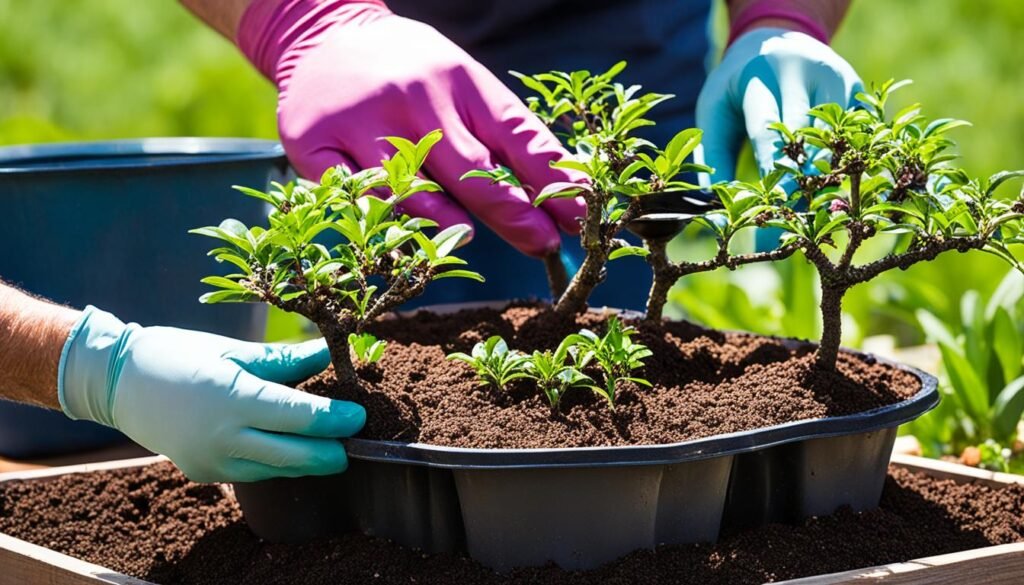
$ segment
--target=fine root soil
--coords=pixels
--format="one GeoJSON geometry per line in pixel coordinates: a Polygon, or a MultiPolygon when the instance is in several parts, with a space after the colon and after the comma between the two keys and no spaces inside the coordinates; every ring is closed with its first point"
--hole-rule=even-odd
{"type": "Polygon", "coordinates": [[[498,575],[460,555],[428,555],[358,533],[304,544],[270,544],[259,540],[246,527],[235,501],[217,486],[192,484],[169,463],[144,468],[70,475],[47,481],[19,481],[0,484],[0,532],[130,575],[163,584],[379,584],[384,585],[585,584],[747,584],[842,571],[1024,540],[1024,486],[1015,485],[998,489],[934,479],[891,468],[879,509],[861,513],[842,510],[831,516],[810,519],[797,526],[771,525],[725,538],[719,544],[675,546],[639,551],[595,571],[569,573],[551,566],[498,575]]]}
{"type": "Polygon", "coordinates": [[[422,312],[414,316],[381,322],[373,327],[374,333],[390,342],[381,363],[359,369],[361,386],[339,386],[331,369],[299,386],[315,394],[355,401],[366,406],[369,419],[360,437],[380,440],[413,441],[444,446],[479,448],[540,448],[664,444],[808,419],[851,414],[899,402],[921,389],[917,377],[886,365],[851,355],[841,355],[836,373],[815,370],[812,345],[794,347],[775,338],[711,331],[686,322],[633,323],[639,331],[635,338],[654,352],[636,374],[653,383],[653,389],[626,383],[621,389],[615,410],[608,409],[604,399],[583,388],[568,392],[557,413],[552,413],[545,397],[531,381],[517,381],[504,391],[480,386],[470,366],[446,360],[446,355],[455,351],[470,352],[474,344],[493,335],[503,335],[510,347],[525,352],[554,348],[567,335],[585,327],[602,334],[607,315],[590,313],[573,322],[561,320],[546,307],[515,303],[504,309],[476,309],[445,316],[422,312]]]}

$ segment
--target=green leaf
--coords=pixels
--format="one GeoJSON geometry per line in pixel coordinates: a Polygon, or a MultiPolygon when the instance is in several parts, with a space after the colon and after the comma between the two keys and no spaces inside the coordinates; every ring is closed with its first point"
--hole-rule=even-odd
{"type": "Polygon", "coordinates": [[[279,196],[274,196],[273,194],[260,191],[245,186],[233,185],[232,188],[248,196],[253,197],[268,202],[276,208],[278,207],[283,199],[279,196]]]}
{"type": "Polygon", "coordinates": [[[650,251],[643,247],[633,246],[623,246],[612,251],[608,256],[608,260],[615,260],[622,257],[629,256],[636,256],[645,257],[649,255],[650,251]]]}
{"type": "Polygon", "coordinates": [[[1024,411],[1024,377],[1020,377],[1013,380],[997,395],[992,408],[992,426],[999,441],[1009,439],[1014,433],[1024,411]]]}
{"type": "Polygon", "coordinates": [[[472,233],[472,229],[469,225],[463,224],[455,224],[443,230],[434,236],[432,240],[436,247],[435,257],[442,258],[448,256],[456,247],[469,238],[472,233]]]}
{"type": "Polygon", "coordinates": [[[258,297],[253,293],[234,290],[219,290],[203,294],[199,299],[199,303],[208,304],[231,302],[249,302],[258,300],[258,297]]]}
{"type": "Polygon", "coordinates": [[[1024,170],[1015,170],[1013,171],[1002,171],[991,176],[988,181],[988,186],[985,192],[985,196],[990,196],[1000,185],[1008,180],[1019,177],[1024,177],[1024,170]]]}
{"type": "Polygon", "coordinates": [[[540,192],[533,202],[533,206],[538,206],[548,199],[553,198],[567,198],[574,197],[587,188],[572,182],[556,182],[548,185],[540,192]]]}
{"type": "Polygon", "coordinates": [[[200,282],[223,289],[249,291],[245,286],[238,282],[221,276],[207,276],[209,277],[202,278],[200,282]]]}
{"type": "Polygon", "coordinates": [[[479,282],[485,282],[484,277],[478,273],[467,270],[458,269],[454,270],[448,270],[437,273],[433,278],[433,280],[438,280],[446,278],[464,278],[478,281],[479,282]]]}
{"type": "Polygon", "coordinates": [[[477,169],[469,171],[460,177],[460,181],[470,178],[485,178],[490,180],[491,184],[504,183],[517,187],[522,187],[521,183],[508,167],[500,166],[497,168],[489,171],[487,170],[477,169]]]}
{"type": "Polygon", "coordinates": [[[943,321],[930,312],[924,309],[919,309],[914,313],[922,328],[930,340],[936,343],[948,345],[952,347],[957,347],[958,343],[955,337],[943,321]]]}
{"type": "Polygon", "coordinates": [[[1008,311],[1002,307],[997,307],[991,317],[992,329],[992,336],[991,345],[999,362],[1004,381],[1013,380],[1020,375],[1022,367],[1022,356],[1024,356],[1024,347],[1016,326],[1008,311]]]}
{"type": "Polygon", "coordinates": [[[972,419],[976,421],[985,421],[987,416],[989,400],[987,386],[982,382],[982,378],[973,368],[971,364],[957,348],[944,343],[938,343],[946,372],[954,391],[964,404],[972,419]]]}

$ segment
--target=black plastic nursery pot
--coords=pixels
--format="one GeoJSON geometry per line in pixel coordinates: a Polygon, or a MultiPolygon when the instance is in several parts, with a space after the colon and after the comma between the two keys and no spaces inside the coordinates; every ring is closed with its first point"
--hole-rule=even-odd
{"type": "Polygon", "coordinates": [[[898,425],[912,420],[934,407],[939,401],[935,378],[911,367],[888,363],[917,377],[922,387],[913,397],[892,405],[852,415],[807,420],[673,444],[549,449],[474,449],[359,439],[345,440],[351,468],[337,476],[274,480],[233,486],[250,529],[267,540],[291,542],[356,530],[430,552],[467,551],[472,558],[498,571],[553,562],[565,569],[591,569],[638,549],[660,545],[716,541],[719,534],[773,522],[795,522],[809,516],[826,515],[845,505],[861,511],[878,505],[898,425]]]}
{"type": "MultiPolygon", "coordinates": [[[[246,339],[262,339],[266,312],[261,306],[204,306],[195,301],[206,289],[198,280],[209,274],[208,266],[195,261],[210,249],[204,239],[186,233],[189,229],[208,224],[210,217],[231,217],[250,224],[266,219],[264,204],[231,191],[232,184],[260,186],[282,177],[288,165],[282,147],[276,141],[222,138],[151,138],[119,141],[30,145],[0,148],[0,192],[5,222],[0,237],[0,277],[30,292],[77,307],[93,304],[127,321],[198,329],[246,339]]],[[[126,440],[119,432],[93,423],[68,419],[62,413],[0,401],[0,457],[35,458],[87,450],[126,440]]]]}

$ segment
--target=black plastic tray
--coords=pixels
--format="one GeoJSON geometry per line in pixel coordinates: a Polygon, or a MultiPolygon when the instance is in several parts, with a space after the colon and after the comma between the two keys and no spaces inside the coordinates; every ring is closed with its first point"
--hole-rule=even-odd
{"type": "Polygon", "coordinates": [[[634,550],[658,545],[716,541],[719,534],[771,522],[795,522],[808,516],[830,514],[843,505],[861,511],[878,505],[897,426],[912,420],[934,407],[939,401],[935,378],[914,368],[878,360],[916,375],[922,387],[914,397],[896,404],[853,415],[801,421],[673,444],[618,447],[543,449],[471,449],[360,439],[345,440],[352,465],[344,475],[321,478],[280,479],[234,487],[250,527],[260,536],[275,541],[297,541],[356,529],[430,552],[467,550],[474,559],[499,571],[551,562],[567,569],[591,569],[634,550]]]}

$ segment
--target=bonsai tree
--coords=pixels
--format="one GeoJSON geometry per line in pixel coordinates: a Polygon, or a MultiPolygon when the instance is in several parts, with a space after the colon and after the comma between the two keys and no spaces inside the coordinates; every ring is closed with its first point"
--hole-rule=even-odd
{"type": "Polygon", "coordinates": [[[807,211],[795,212],[785,205],[781,195],[771,201],[772,208],[761,212],[755,220],[760,225],[782,228],[782,249],[799,248],[820,274],[823,333],[816,359],[818,368],[834,369],[841,337],[841,308],[844,295],[852,286],[869,281],[892,269],[904,269],[950,251],[980,250],[996,255],[1018,268],[1022,268],[1006,245],[1020,242],[1024,199],[1008,200],[997,198],[994,191],[1008,179],[1024,175],[1024,171],[1000,172],[986,179],[971,179],[965,171],[950,164],[956,157],[947,151],[955,145],[945,134],[968,123],[952,119],[926,120],[915,103],[888,118],[885,106],[892,92],[908,83],[889,81],[858,97],[865,107],[845,109],[835,104],[820,105],[809,112],[816,121],[815,126],[793,131],[778,123],[771,126],[779,133],[789,161],[780,164],[764,186],[778,180],[783,174],[795,179],[797,188],[787,203],[799,205],[807,211]],[[858,264],[855,256],[865,242],[881,234],[903,234],[900,243],[886,256],[858,264]]]}
{"type": "Polygon", "coordinates": [[[401,215],[395,209],[401,201],[419,192],[441,190],[437,184],[416,176],[431,149],[443,136],[435,130],[416,143],[395,137],[385,139],[398,151],[379,166],[354,173],[342,166],[327,169],[318,183],[303,181],[275,185],[269,193],[236,186],[242,193],[270,203],[269,227],[250,227],[230,218],[218,226],[195,229],[191,232],[220,240],[223,244],[208,253],[218,261],[232,264],[240,271],[227,276],[210,276],[202,280],[218,289],[200,298],[203,303],[261,301],[310,319],[326,339],[337,379],[344,383],[355,382],[353,352],[361,363],[371,363],[381,358],[386,346],[362,330],[370,321],[421,294],[431,281],[446,278],[467,278],[483,281],[479,274],[458,267],[466,262],[451,254],[470,232],[469,225],[455,225],[428,237],[425,230],[437,227],[433,221],[401,215]],[[336,232],[341,242],[329,248],[323,233],[336,232]]]}

